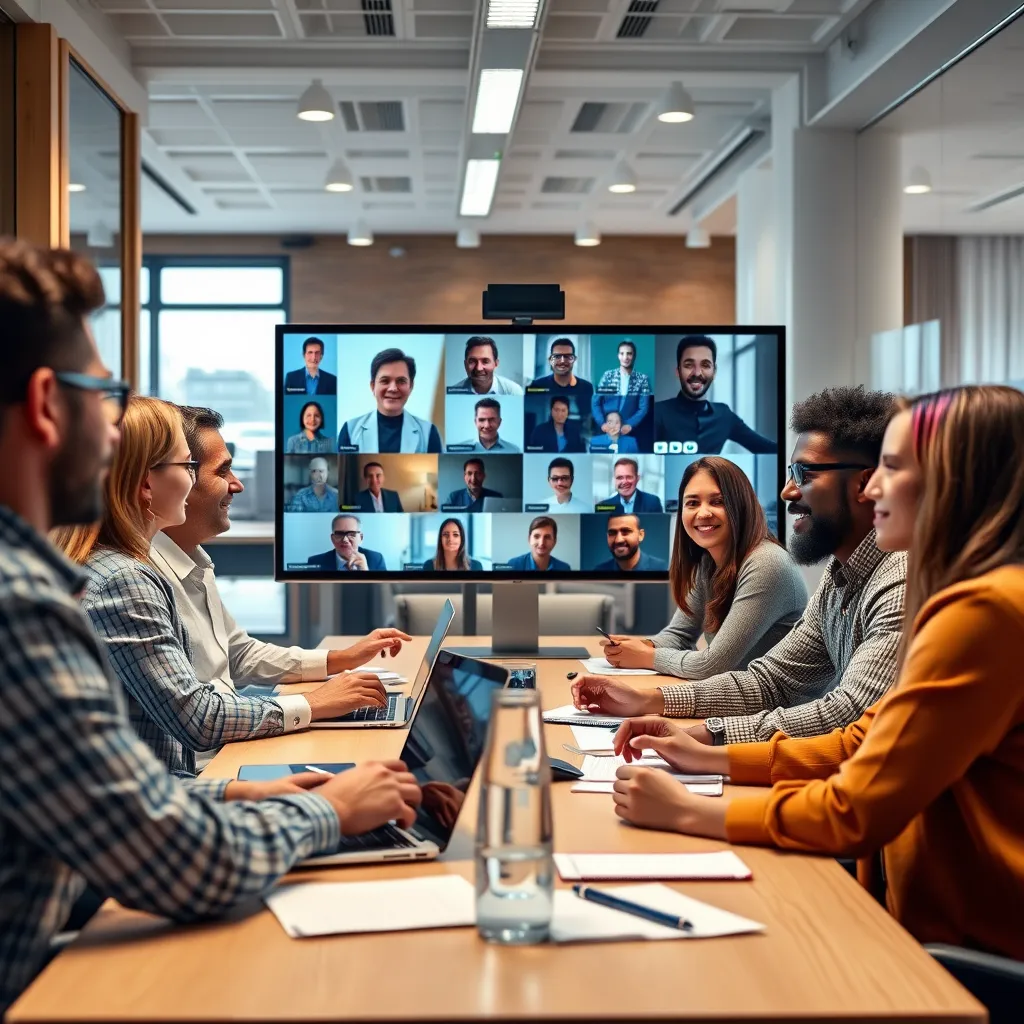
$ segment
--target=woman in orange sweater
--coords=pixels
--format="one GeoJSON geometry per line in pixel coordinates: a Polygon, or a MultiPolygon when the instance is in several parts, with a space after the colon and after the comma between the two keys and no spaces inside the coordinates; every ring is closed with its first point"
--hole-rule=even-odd
{"type": "Polygon", "coordinates": [[[635,825],[795,850],[867,858],[880,850],[891,913],[921,942],[952,942],[1024,959],[1024,692],[1021,673],[1024,642],[1024,393],[1003,386],[952,389],[905,403],[887,428],[879,467],[869,483],[879,548],[910,551],[901,672],[893,689],[851,726],[815,738],[791,739],[780,733],[767,743],[708,747],[688,735],[681,724],[659,718],[632,719],[620,726],[615,747],[628,761],[650,748],[684,771],[728,773],[734,783],[772,785],[762,793],[718,800],[693,796],[664,772],[627,765],[619,769],[614,795],[616,814],[635,825]]]}

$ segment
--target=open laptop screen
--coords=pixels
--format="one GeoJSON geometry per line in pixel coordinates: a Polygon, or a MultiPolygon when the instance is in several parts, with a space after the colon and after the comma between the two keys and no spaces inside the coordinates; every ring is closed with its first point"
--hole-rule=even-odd
{"type": "Polygon", "coordinates": [[[470,782],[482,755],[491,714],[492,694],[506,684],[508,671],[500,666],[442,651],[438,657],[400,757],[423,787],[423,799],[412,831],[421,839],[432,840],[444,851],[450,839],[470,782]]]}
{"type": "Polygon", "coordinates": [[[424,686],[432,670],[439,651],[454,618],[455,611],[451,600],[446,598],[418,669],[410,693],[414,703],[424,686]]]}

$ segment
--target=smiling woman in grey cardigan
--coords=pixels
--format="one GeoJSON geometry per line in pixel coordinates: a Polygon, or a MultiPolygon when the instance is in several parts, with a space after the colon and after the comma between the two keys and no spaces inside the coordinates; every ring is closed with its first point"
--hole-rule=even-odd
{"type": "Polygon", "coordinates": [[[680,486],[676,530],[670,569],[670,581],[678,609],[668,627],[650,639],[615,637],[617,643],[604,645],[607,659],[619,668],[651,668],[660,673],[692,680],[704,679],[725,671],[742,669],[781,640],[801,617],[808,599],[803,577],[785,549],[770,534],[763,510],[746,475],[730,460],[719,457],[702,457],[687,467],[680,486]],[[703,633],[707,647],[697,650],[697,642],[703,633]]]}

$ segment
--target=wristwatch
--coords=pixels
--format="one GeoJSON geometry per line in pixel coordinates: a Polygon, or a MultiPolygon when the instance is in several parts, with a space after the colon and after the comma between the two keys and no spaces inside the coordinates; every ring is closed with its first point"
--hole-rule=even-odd
{"type": "Polygon", "coordinates": [[[706,719],[704,723],[705,727],[711,735],[713,745],[717,746],[725,744],[725,728],[724,719],[720,717],[712,717],[706,719]]]}

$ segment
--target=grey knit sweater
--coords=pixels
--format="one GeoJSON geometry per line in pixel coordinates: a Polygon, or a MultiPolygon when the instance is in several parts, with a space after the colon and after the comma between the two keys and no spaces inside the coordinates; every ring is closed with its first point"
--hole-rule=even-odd
{"type": "Polygon", "coordinates": [[[654,666],[657,672],[692,680],[702,680],[724,671],[745,669],[750,661],[764,654],[783,638],[801,617],[807,602],[807,590],[800,572],[785,548],[770,542],[764,542],[750,554],[739,569],[734,596],[729,612],[717,633],[705,632],[707,647],[697,651],[696,644],[701,634],[709,588],[711,561],[707,560],[688,599],[693,615],[677,610],[671,622],[662,632],[650,638],[656,648],[654,666]]]}

